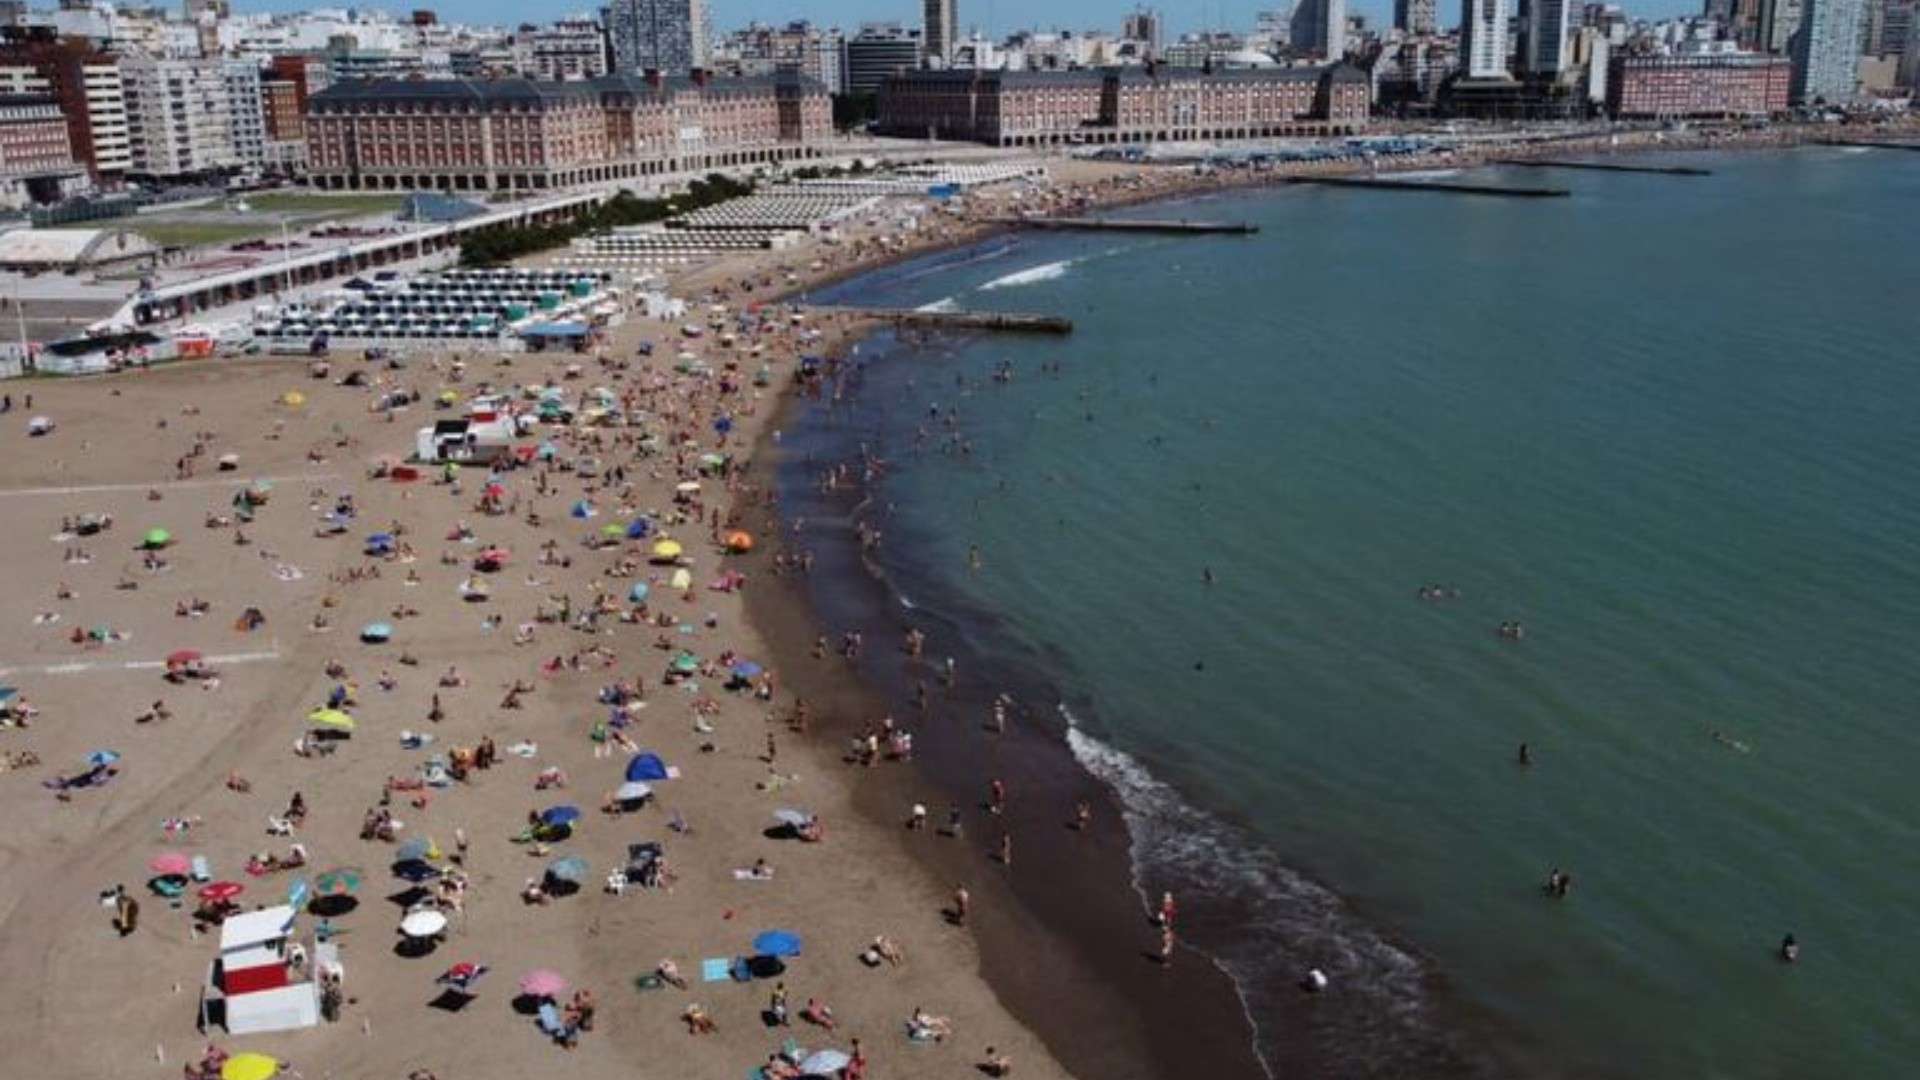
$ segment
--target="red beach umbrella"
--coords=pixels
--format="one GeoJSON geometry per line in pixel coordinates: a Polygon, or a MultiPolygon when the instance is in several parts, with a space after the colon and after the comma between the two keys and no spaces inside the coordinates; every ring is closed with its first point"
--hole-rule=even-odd
{"type": "Polygon", "coordinates": [[[191,866],[191,860],[187,855],[176,851],[167,851],[155,855],[149,862],[149,867],[156,873],[162,875],[175,875],[187,873],[191,866]]]}
{"type": "Polygon", "coordinates": [[[198,890],[196,895],[201,899],[216,902],[221,902],[232,899],[244,891],[244,886],[238,882],[223,880],[209,883],[198,890]]]}
{"type": "Polygon", "coordinates": [[[169,654],[165,659],[166,665],[170,668],[182,667],[196,663],[203,659],[203,655],[200,651],[191,649],[180,649],[169,654]]]}

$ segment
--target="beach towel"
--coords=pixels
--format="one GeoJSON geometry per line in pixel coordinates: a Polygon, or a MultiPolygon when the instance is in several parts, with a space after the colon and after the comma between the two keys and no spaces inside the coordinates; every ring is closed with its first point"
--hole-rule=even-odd
{"type": "Polygon", "coordinates": [[[713,982],[728,981],[732,977],[730,971],[730,961],[725,958],[712,958],[701,960],[701,976],[703,982],[713,982]]]}

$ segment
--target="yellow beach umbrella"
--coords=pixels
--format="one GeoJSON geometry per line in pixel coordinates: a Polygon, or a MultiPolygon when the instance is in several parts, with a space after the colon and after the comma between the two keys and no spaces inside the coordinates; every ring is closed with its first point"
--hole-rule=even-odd
{"type": "Polygon", "coordinates": [[[295,390],[289,390],[282,394],[280,399],[282,404],[291,408],[298,408],[306,403],[306,396],[302,392],[295,390]]]}
{"type": "Polygon", "coordinates": [[[353,717],[338,709],[322,708],[308,714],[308,720],[313,724],[350,732],[356,729],[357,723],[353,717]]]}
{"type": "Polygon", "coordinates": [[[683,552],[682,544],[672,539],[661,539],[652,546],[651,553],[652,557],[658,559],[671,559],[678,558],[683,552]]]}
{"type": "Polygon", "coordinates": [[[221,1080],[268,1080],[280,1072],[281,1066],[279,1061],[269,1056],[253,1052],[244,1052],[230,1056],[221,1066],[220,1073],[221,1080]]]}

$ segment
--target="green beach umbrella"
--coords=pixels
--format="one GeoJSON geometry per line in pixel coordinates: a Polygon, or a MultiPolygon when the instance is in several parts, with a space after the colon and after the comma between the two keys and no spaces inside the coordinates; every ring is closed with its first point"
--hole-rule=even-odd
{"type": "Polygon", "coordinates": [[[689,674],[698,670],[700,661],[697,656],[689,652],[681,652],[672,662],[672,670],[684,674],[689,674]]]}
{"type": "Polygon", "coordinates": [[[173,540],[170,531],[164,528],[156,528],[148,529],[143,538],[143,545],[147,547],[161,547],[168,544],[173,540]]]}
{"type": "Polygon", "coordinates": [[[360,872],[349,868],[338,868],[321,873],[314,879],[313,890],[317,896],[332,896],[345,895],[354,891],[359,887],[361,880],[360,872]]]}

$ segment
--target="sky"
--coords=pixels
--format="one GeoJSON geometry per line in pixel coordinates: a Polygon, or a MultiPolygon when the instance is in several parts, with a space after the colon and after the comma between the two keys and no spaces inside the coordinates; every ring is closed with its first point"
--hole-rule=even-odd
{"type": "MultiPolygon", "coordinates": [[[[1122,16],[1135,8],[1137,0],[956,0],[962,33],[977,29],[985,36],[999,38],[1016,30],[1101,29],[1117,33],[1122,16]]],[[[920,22],[921,0],[708,0],[709,24],[720,32],[756,21],[778,24],[804,18],[822,26],[839,26],[850,31],[864,21],[895,21],[914,26],[920,22]]],[[[603,0],[559,0],[531,8],[514,0],[386,0],[357,6],[389,9],[403,15],[414,8],[432,8],[444,22],[513,25],[528,19],[550,21],[568,13],[595,11],[603,0]]],[[[1148,5],[1161,12],[1166,36],[1212,28],[1251,31],[1258,10],[1289,8],[1291,0],[1162,0],[1148,5]]],[[[1702,4],[1685,0],[1614,0],[1636,17],[1657,18],[1699,11],[1702,4]]],[[[236,11],[288,11],[306,8],[356,6],[349,0],[236,0],[236,11]]],[[[1391,0],[1348,0],[1348,12],[1366,15],[1370,26],[1383,28],[1390,24],[1391,0]]],[[[1459,0],[1438,0],[1442,27],[1458,23],[1459,0]]]]}

